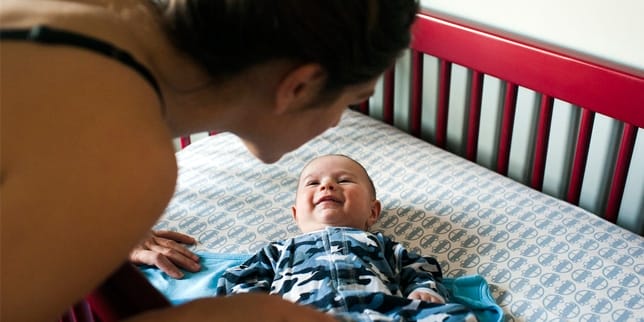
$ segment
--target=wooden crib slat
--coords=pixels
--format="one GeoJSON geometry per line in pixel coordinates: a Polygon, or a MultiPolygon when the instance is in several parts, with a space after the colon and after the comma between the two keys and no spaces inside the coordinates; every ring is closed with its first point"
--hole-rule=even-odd
{"type": "Polygon", "coordinates": [[[439,82],[438,97],[436,121],[436,130],[435,145],[441,148],[445,148],[446,144],[448,114],[451,78],[451,67],[452,63],[446,60],[440,59],[439,74],[439,82]]]}
{"type": "Polygon", "coordinates": [[[470,96],[469,118],[468,123],[466,150],[466,158],[471,161],[476,161],[478,144],[482,98],[484,74],[477,71],[473,71],[472,78],[472,82],[470,96]]]}
{"type": "Polygon", "coordinates": [[[573,204],[578,205],[586,166],[593,124],[594,122],[595,113],[586,109],[582,109],[582,115],[579,127],[579,131],[576,145],[571,173],[568,188],[566,200],[573,204]]]}
{"type": "Polygon", "coordinates": [[[518,85],[511,83],[506,83],[501,130],[499,141],[499,150],[497,158],[497,172],[505,176],[508,172],[508,168],[510,152],[514,122],[518,89],[518,85]]]}
{"type": "Polygon", "coordinates": [[[394,93],[395,73],[395,69],[396,68],[392,67],[384,73],[383,80],[383,121],[389,124],[393,124],[394,112],[394,93]]]}
{"type": "Polygon", "coordinates": [[[88,303],[83,300],[74,305],[71,309],[66,312],[59,320],[59,322],[95,322],[97,321],[94,316],[88,303]]]}
{"type": "Polygon", "coordinates": [[[370,106],[369,99],[366,100],[360,104],[359,103],[358,110],[362,113],[368,115],[369,115],[370,111],[370,106]]]}
{"type": "Polygon", "coordinates": [[[129,263],[125,263],[109,277],[95,290],[85,299],[98,319],[100,322],[114,322],[121,321],[142,312],[171,306],[171,304],[163,294],[152,285],[136,266],[129,263]]]}
{"type": "Polygon", "coordinates": [[[191,140],[190,136],[185,136],[180,138],[180,145],[182,149],[186,147],[191,144],[191,140]]]}
{"type": "Polygon", "coordinates": [[[544,94],[541,99],[540,112],[538,123],[534,157],[533,162],[533,166],[531,180],[531,187],[538,190],[542,189],[544,176],[550,130],[552,115],[552,111],[554,102],[554,98],[544,94]]]}
{"type": "Polygon", "coordinates": [[[625,123],[622,134],[621,141],[615,166],[606,209],[605,212],[605,219],[614,223],[616,222],[625,188],[626,180],[636,139],[637,127],[630,124],[625,123]]]}
{"type": "Polygon", "coordinates": [[[421,131],[422,109],[422,99],[423,77],[423,53],[413,50],[412,51],[412,84],[411,89],[410,122],[410,133],[416,137],[420,137],[421,131]]]}

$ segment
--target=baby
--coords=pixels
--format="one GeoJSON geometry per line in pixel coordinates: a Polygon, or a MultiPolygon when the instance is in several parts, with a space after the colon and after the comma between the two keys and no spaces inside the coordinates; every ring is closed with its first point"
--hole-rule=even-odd
{"type": "Polygon", "coordinates": [[[447,303],[448,295],[440,283],[442,275],[438,262],[434,259],[409,252],[401,245],[379,233],[367,232],[380,216],[381,204],[377,199],[374,185],[364,167],[349,157],[342,155],[326,155],[313,160],[306,165],[300,174],[295,205],[292,209],[293,218],[303,234],[289,239],[270,243],[242,265],[227,270],[218,283],[217,295],[223,295],[252,292],[262,292],[278,295],[293,302],[311,306],[333,315],[340,320],[357,321],[477,321],[469,309],[459,304],[447,303]]]}

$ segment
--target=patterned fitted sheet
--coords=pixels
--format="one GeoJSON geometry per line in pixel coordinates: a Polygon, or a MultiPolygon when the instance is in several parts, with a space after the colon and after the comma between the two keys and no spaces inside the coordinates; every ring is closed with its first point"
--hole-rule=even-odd
{"type": "Polygon", "coordinates": [[[507,321],[644,321],[644,238],[603,220],[584,210],[529,188],[360,113],[348,110],[339,125],[271,165],[263,164],[248,153],[238,138],[225,133],[199,140],[177,154],[179,165],[179,178],[175,196],[155,228],[179,231],[195,236],[200,242],[193,250],[220,253],[253,253],[269,241],[281,239],[300,233],[291,216],[298,175],[304,164],[314,156],[331,153],[346,154],[363,164],[373,178],[383,209],[380,220],[374,227],[413,250],[438,259],[447,278],[478,274],[488,281],[495,299],[505,312],[507,321]]]}

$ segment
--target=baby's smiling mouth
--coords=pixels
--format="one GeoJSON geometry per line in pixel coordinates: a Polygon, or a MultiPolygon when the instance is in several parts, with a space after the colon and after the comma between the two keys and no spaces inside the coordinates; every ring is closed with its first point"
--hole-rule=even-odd
{"type": "Polygon", "coordinates": [[[317,200],[317,202],[315,202],[315,205],[318,205],[325,202],[341,203],[341,200],[329,195],[330,196],[324,196],[317,200]]]}

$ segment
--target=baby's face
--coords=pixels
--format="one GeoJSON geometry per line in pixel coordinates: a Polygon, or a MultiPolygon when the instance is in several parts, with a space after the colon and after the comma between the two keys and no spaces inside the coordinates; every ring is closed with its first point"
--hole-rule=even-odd
{"type": "Polygon", "coordinates": [[[303,171],[300,177],[297,191],[296,204],[293,208],[293,216],[300,229],[304,232],[314,231],[330,226],[352,227],[365,230],[377,220],[380,212],[380,203],[375,198],[371,189],[371,185],[367,175],[360,165],[347,157],[332,155],[318,158],[311,162],[303,171]]]}

